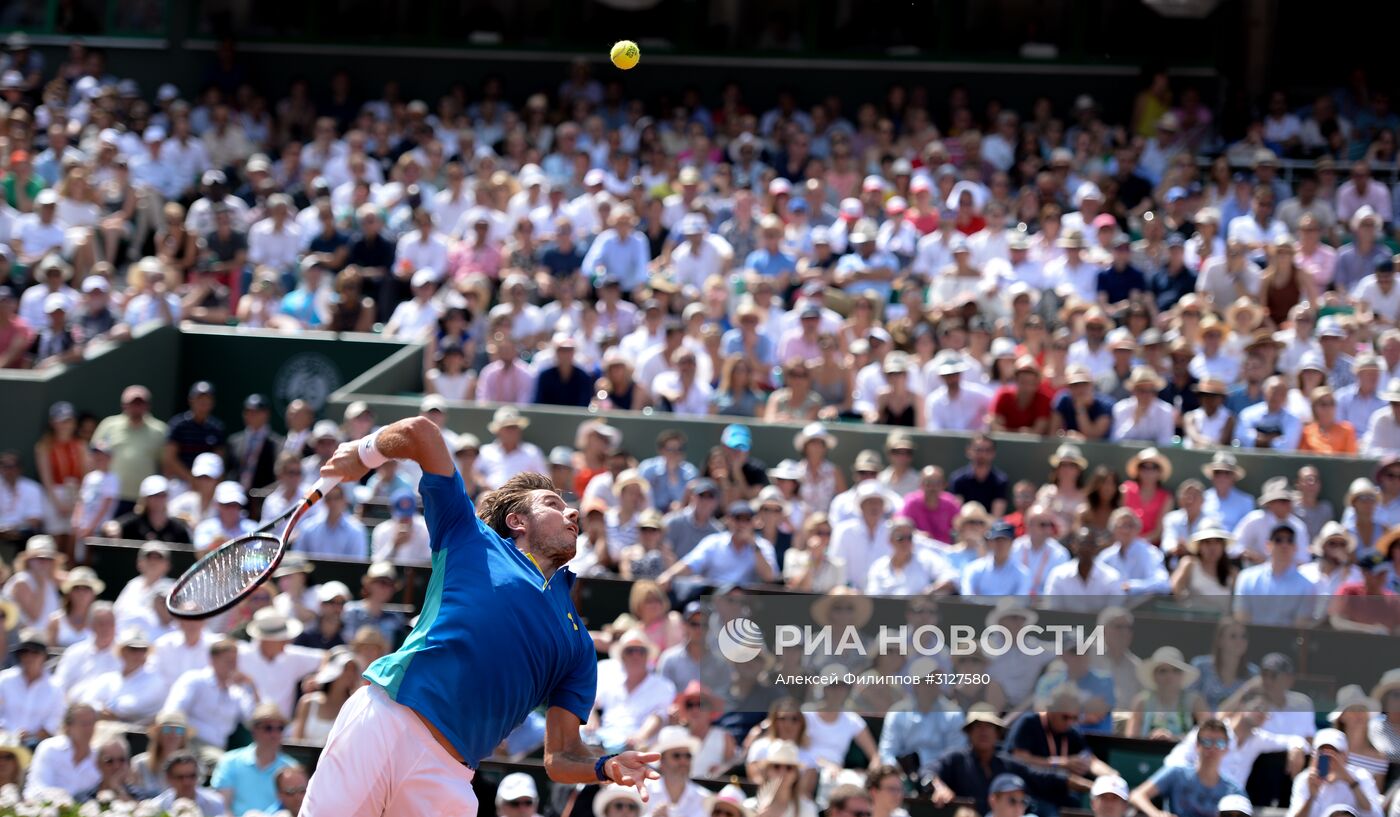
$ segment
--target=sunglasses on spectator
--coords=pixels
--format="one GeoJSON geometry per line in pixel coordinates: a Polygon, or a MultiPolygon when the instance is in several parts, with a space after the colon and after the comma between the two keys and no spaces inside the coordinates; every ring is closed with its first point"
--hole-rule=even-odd
{"type": "Polygon", "coordinates": [[[161,734],[174,735],[184,735],[188,729],[184,726],[172,725],[161,726],[160,732],[161,734]]]}
{"type": "Polygon", "coordinates": [[[284,788],[279,788],[279,792],[284,796],[293,796],[306,793],[307,788],[304,786],[296,786],[298,787],[284,788]]]}
{"type": "Polygon", "coordinates": [[[1222,750],[1227,749],[1229,744],[1227,738],[1198,738],[1198,744],[1203,748],[1215,749],[1222,750]]]}

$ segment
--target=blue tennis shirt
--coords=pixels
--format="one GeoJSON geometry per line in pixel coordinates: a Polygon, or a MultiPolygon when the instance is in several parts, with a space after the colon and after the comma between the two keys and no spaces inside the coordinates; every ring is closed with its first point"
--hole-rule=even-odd
{"type": "Polygon", "coordinates": [[[424,473],[420,484],[432,553],[433,571],[418,623],[399,650],[372,663],[363,677],[384,689],[394,701],[411,708],[437,727],[474,769],[539,704],[562,707],[586,723],[596,696],[596,650],[586,627],[582,626],[569,594],[576,576],[560,567],[548,582],[530,558],[479,520],[458,473],[448,477],[424,473]]]}

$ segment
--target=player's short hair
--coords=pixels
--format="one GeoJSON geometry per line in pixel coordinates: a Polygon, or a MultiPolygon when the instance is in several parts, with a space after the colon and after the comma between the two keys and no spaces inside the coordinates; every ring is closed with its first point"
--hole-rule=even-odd
{"type": "Polygon", "coordinates": [[[515,535],[505,522],[510,513],[528,512],[532,493],[537,490],[556,491],[555,486],[550,478],[540,474],[530,473],[522,473],[510,478],[501,487],[485,496],[479,503],[477,513],[478,517],[503,538],[510,539],[515,535]]]}

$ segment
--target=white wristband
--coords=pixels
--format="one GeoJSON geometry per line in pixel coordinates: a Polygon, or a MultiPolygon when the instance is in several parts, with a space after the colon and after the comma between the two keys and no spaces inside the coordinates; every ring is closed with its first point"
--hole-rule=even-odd
{"type": "Polygon", "coordinates": [[[358,453],[362,463],[368,468],[374,471],[390,459],[380,452],[377,445],[379,430],[361,439],[358,445],[358,453]]]}

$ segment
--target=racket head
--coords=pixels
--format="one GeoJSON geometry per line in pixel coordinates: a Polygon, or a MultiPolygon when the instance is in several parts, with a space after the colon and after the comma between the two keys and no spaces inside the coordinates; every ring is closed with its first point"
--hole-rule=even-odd
{"type": "Polygon", "coordinates": [[[239,603],[270,577],[280,564],[285,552],[285,538],[265,532],[255,532],[232,539],[200,559],[183,573],[171,588],[166,600],[167,611],[174,617],[185,619],[206,619],[227,611],[239,603]]]}

